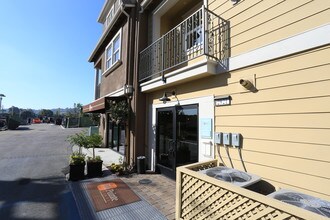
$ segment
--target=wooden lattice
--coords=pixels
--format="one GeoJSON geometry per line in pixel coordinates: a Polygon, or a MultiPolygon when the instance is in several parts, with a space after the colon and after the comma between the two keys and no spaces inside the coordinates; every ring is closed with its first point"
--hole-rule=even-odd
{"type": "Polygon", "coordinates": [[[197,171],[216,166],[218,164],[216,160],[208,162],[200,163],[177,168],[177,191],[176,218],[189,220],[214,219],[239,220],[252,219],[271,220],[275,219],[282,220],[319,219],[326,219],[321,216],[305,210],[278,201],[257,193],[220,181],[199,173],[197,171]]]}

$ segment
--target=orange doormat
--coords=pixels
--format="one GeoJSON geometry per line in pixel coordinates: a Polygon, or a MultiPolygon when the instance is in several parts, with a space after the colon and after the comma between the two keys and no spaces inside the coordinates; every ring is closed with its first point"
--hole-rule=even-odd
{"type": "Polygon", "coordinates": [[[94,207],[96,212],[104,210],[131,203],[136,202],[141,200],[122,180],[118,179],[114,179],[108,181],[91,183],[87,184],[87,189],[89,194],[92,199],[94,207]]]}

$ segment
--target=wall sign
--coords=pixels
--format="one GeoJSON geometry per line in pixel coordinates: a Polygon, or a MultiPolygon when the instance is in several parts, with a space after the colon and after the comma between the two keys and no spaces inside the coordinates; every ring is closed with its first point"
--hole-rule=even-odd
{"type": "Polygon", "coordinates": [[[214,98],[216,99],[214,100],[215,102],[215,106],[224,106],[231,105],[231,96],[225,96],[223,97],[214,98]]]}
{"type": "Polygon", "coordinates": [[[212,139],[212,118],[201,118],[200,121],[201,137],[207,139],[212,139]]]}

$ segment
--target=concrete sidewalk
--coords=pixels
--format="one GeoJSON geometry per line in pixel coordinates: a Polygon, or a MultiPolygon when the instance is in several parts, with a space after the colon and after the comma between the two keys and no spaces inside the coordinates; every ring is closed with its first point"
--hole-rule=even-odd
{"type": "MultiPolygon", "coordinates": [[[[153,219],[157,220],[168,219],[172,220],[175,219],[175,181],[159,174],[134,174],[127,177],[118,177],[110,172],[106,167],[112,163],[119,163],[119,159],[122,155],[108,148],[96,148],[95,151],[96,156],[99,155],[103,161],[103,177],[99,178],[87,179],[76,182],[70,182],[69,185],[75,199],[81,219],[95,220],[102,219],[153,219]],[[141,201],[126,205],[98,212],[95,212],[91,199],[86,189],[86,184],[93,182],[99,182],[109,180],[115,178],[119,178],[125,182],[141,199],[141,201]],[[146,184],[143,182],[149,182],[146,184]]],[[[92,156],[92,149],[86,149],[82,148],[82,152],[88,156],[92,156]]],[[[72,151],[78,151],[78,147],[74,146],[72,151]]]]}
{"type": "MultiPolygon", "coordinates": [[[[103,161],[104,168],[105,168],[113,163],[114,163],[118,164],[121,157],[122,159],[123,157],[124,156],[115,151],[109,148],[95,148],[95,156],[100,156],[103,161]]],[[[93,153],[92,154],[93,150],[92,148],[88,149],[84,148],[81,148],[82,152],[83,153],[87,155],[85,156],[89,156],[92,157],[93,153]]],[[[79,149],[79,147],[75,145],[72,149],[74,151],[78,151],[79,149]]]]}
{"type": "Polygon", "coordinates": [[[112,208],[97,212],[95,211],[92,200],[87,190],[87,184],[89,183],[100,182],[113,179],[118,177],[111,175],[106,177],[89,179],[81,181],[75,182],[70,182],[69,186],[73,194],[78,210],[81,220],[103,220],[107,219],[116,220],[143,220],[147,219],[154,220],[166,220],[167,218],[153,206],[149,203],[142,196],[135,192],[139,196],[141,200],[140,201],[112,208]]]}

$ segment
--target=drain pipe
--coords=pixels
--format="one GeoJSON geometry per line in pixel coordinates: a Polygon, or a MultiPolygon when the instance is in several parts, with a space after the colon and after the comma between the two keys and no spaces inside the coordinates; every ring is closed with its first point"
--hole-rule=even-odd
{"type": "Polygon", "coordinates": [[[151,0],[144,0],[141,4],[140,6],[141,8],[139,12],[139,13],[143,13],[145,8],[149,7],[147,6],[153,1],[151,0]]]}
{"type": "Polygon", "coordinates": [[[124,13],[129,20],[129,15],[125,10],[125,8],[132,8],[136,6],[133,4],[124,4],[122,1],[120,9],[122,13],[124,13]]]}
{"type": "MultiPolygon", "coordinates": [[[[126,161],[129,165],[130,163],[130,147],[131,141],[130,137],[131,123],[130,124],[131,111],[129,110],[128,116],[127,135],[127,151],[125,151],[126,157],[128,157],[123,160],[126,161]]],[[[133,8],[136,6],[133,4],[124,4],[122,1],[120,9],[123,14],[127,17],[128,27],[128,33],[130,33],[131,29],[130,15],[125,11],[125,8],[133,8]]],[[[126,76],[126,81],[125,85],[129,85],[132,84],[128,82],[131,81],[127,78],[129,78],[131,74],[131,69],[130,71],[129,65],[131,61],[131,58],[129,58],[126,65],[126,68],[129,73],[127,77],[126,76]]],[[[131,39],[131,35],[129,35],[129,40],[128,38],[129,43],[128,50],[130,50],[132,45],[131,44],[132,40],[131,39]]],[[[129,97],[127,97],[128,104],[129,108],[130,108],[131,104],[131,98],[129,97]]],[[[127,54],[131,54],[129,51],[127,54]]]]}

